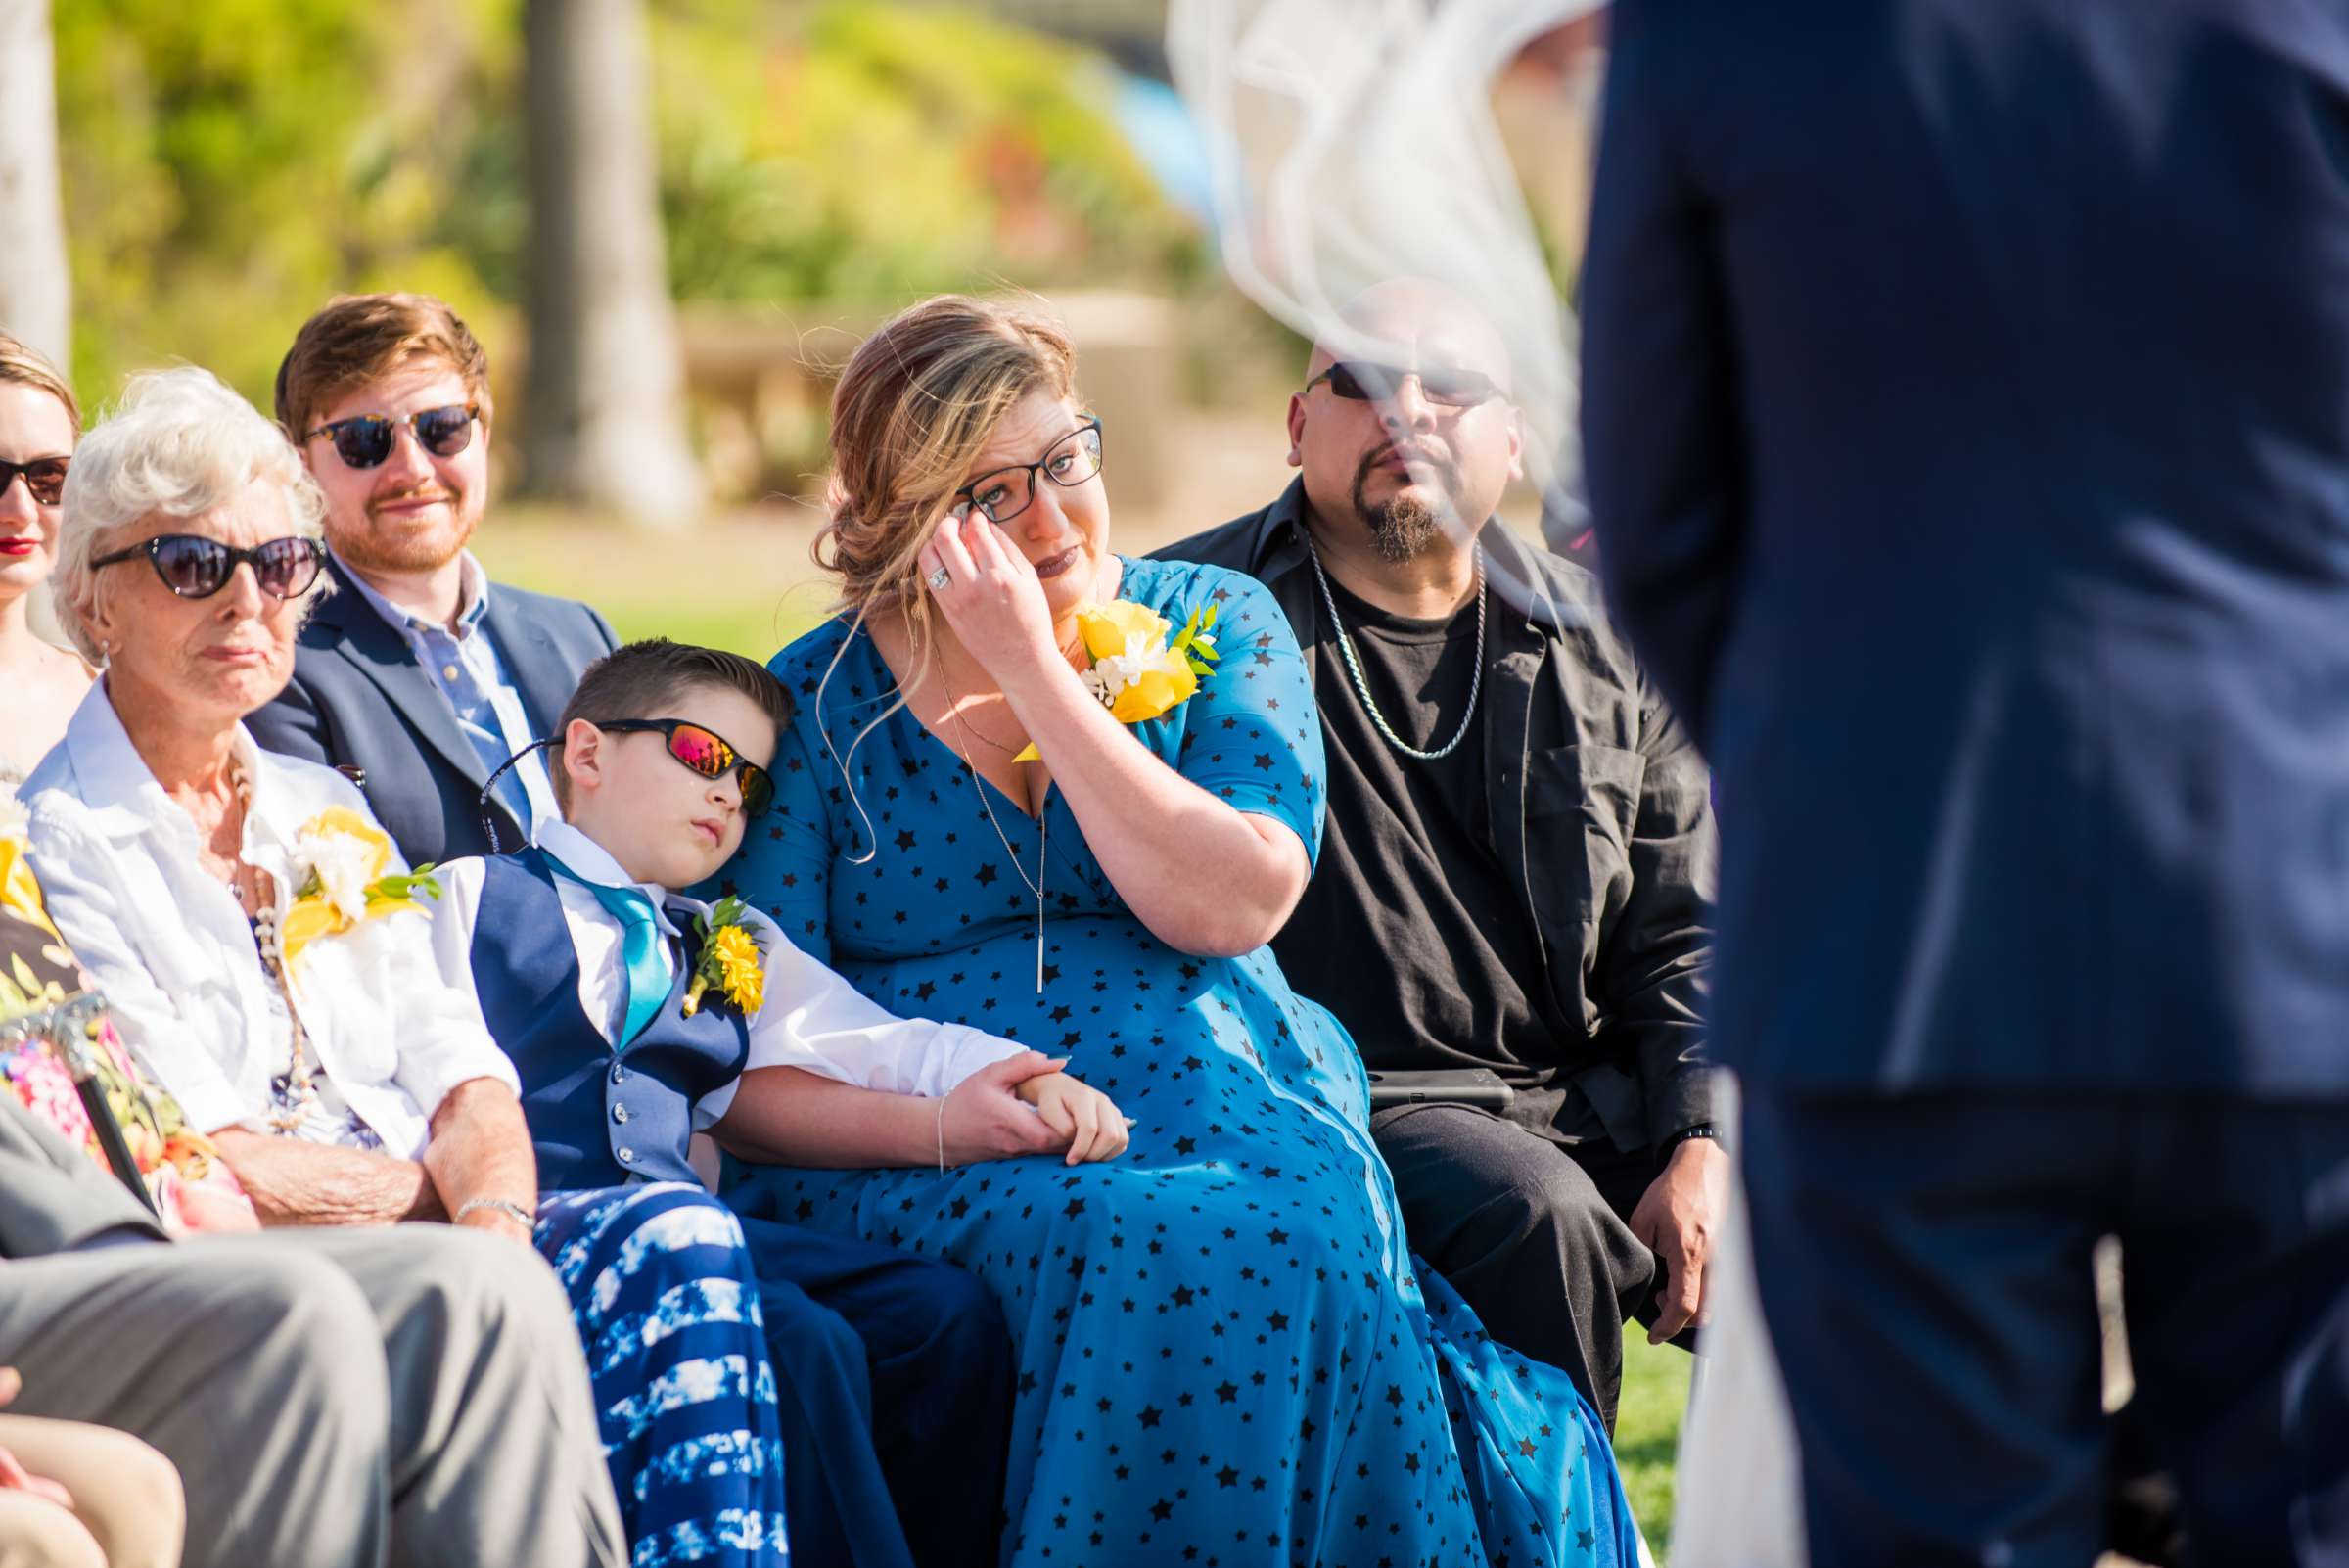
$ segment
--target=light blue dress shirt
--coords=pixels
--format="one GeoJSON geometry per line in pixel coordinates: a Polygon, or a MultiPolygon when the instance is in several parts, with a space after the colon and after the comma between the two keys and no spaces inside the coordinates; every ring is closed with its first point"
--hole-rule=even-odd
{"type": "MultiPolygon", "coordinates": [[[[535,739],[520,693],[507,677],[493,635],[484,621],[492,584],[469,550],[461,555],[460,612],[453,629],[417,617],[391,602],[344,562],[345,574],[355,590],[407,644],[412,655],[447,702],[459,728],[482,760],[485,772],[492,772],[535,739]]],[[[495,795],[529,833],[560,815],[540,753],[533,753],[496,780],[495,795]]]]}

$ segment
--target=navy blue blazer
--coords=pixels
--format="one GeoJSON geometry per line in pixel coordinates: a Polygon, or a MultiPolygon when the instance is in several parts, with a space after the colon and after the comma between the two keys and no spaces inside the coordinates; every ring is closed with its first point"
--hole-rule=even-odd
{"type": "MultiPolygon", "coordinates": [[[[480,821],[480,796],[488,772],[431,675],[416,664],[407,642],[350,585],[341,565],[330,557],[328,567],[339,590],[322,601],[299,637],[294,677],[284,692],[246,720],[262,748],[363,772],[361,787],[370,807],[412,864],[492,853],[480,821]]],[[[495,584],[483,623],[495,639],[504,671],[518,690],[535,735],[549,735],[586,666],[618,646],[614,631],[597,612],[583,604],[495,584]]],[[[504,851],[528,844],[530,835],[502,805],[491,800],[504,851]]]]}
{"type": "Polygon", "coordinates": [[[1585,446],[1599,556],[1619,623],[1715,765],[1724,847],[1714,1036],[1719,1056],[1762,1082],[1806,1088],[2116,1087],[2315,1098],[2349,1095],[2349,3],[2296,0],[1618,0],[1584,292],[1585,446]]]}

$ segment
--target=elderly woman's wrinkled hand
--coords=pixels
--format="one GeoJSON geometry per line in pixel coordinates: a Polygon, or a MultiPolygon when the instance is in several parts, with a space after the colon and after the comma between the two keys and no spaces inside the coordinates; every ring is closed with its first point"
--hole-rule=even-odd
{"type": "Polygon", "coordinates": [[[1060,658],[1050,609],[1034,565],[992,521],[975,508],[959,516],[951,509],[943,517],[917,558],[924,584],[963,645],[998,683],[1008,683],[1024,671],[1060,658]]]}

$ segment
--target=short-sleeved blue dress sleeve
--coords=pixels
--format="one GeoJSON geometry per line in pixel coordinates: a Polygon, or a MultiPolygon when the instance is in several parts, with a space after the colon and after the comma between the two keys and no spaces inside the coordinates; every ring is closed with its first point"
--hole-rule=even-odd
{"type": "Polygon", "coordinates": [[[1181,729],[1173,763],[1185,778],[1243,812],[1272,817],[1296,831],[1311,857],[1317,855],[1323,812],[1325,755],[1312,687],[1293,629],[1267,589],[1251,577],[1226,569],[1179,562],[1127,561],[1121,597],[1151,606],[1179,628],[1198,605],[1215,604],[1218,619],[1213,631],[1220,659],[1196,695],[1160,723],[1179,722],[1181,729]]]}

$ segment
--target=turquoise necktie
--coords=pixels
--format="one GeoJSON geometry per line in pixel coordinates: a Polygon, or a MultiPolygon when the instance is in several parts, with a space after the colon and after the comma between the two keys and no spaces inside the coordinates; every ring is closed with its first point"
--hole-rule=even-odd
{"type": "Polygon", "coordinates": [[[636,887],[611,887],[587,880],[548,853],[549,865],[588,890],[622,926],[627,988],[625,1014],[618,1046],[629,1044],[665,1006],[673,985],[672,958],[650,898],[636,887]]]}

